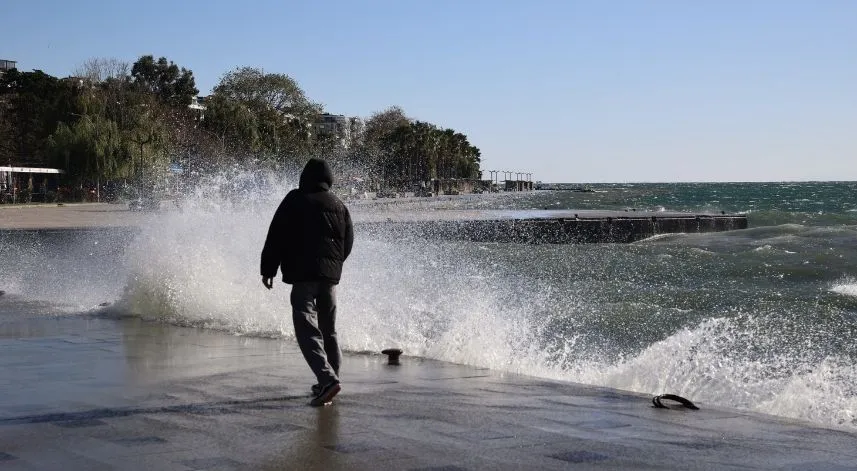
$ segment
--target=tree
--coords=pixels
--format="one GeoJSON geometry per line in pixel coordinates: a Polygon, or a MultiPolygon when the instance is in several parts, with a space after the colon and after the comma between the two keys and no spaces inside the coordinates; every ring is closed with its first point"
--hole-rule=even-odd
{"type": "Polygon", "coordinates": [[[0,163],[4,164],[11,163],[16,151],[15,138],[18,132],[15,120],[10,106],[4,101],[0,100],[0,163]]]}
{"type": "Polygon", "coordinates": [[[215,93],[207,100],[206,118],[203,123],[210,131],[215,133],[226,142],[235,143],[251,151],[256,150],[259,141],[258,128],[255,115],[250,109],[238,102],[230,100],[226,97],[215,93]]]}
{"type": "Polygon", "coordinates": [[[273,157],[284,160],[309,152],[311,145],[311,125],[321,111],[321,106],[310,101],[294,79],[284,74],[269,74],[260,69],[248,67],[242,67],[226,73],[215,88],[207,103],[206,118],[203,123],[208,130],[223,138],[235,151],[267,159],[273,157]]]}
{"type": "Polygon", "coordinates": [[[405,129],[409,126],[411,120],[400,106],[391,106],[383,110],[374,113],[366,121],[364,127],[362,155],[365,161],[369,178],[375,186],[385,186],[392,178],[397,178],[401,168],[397,155],[403,151],[400,140],[406,137],[405,129]]]}
{"type": "Polygon", "coordinates": [[[70,178],[93,180],[119,178],[127,176],[128,170],[127,152],[123,148],[120,132],[116,123],[98,116],[84,116],[73,124],[59,123],[56,131],[47,139],[47,148],[53,165],[66,171],[70,178]]]}
{"type": "Polygon", "coordinates": [[[437,126],[426,122],[417,121],[412,124],[419,148],[412,163],[415,169],[415,175],[421,181],[426,181],[436,176],[437,163],[440,139],[440,137],[437,126]]]}
{"type": "Polygon", "coordinates": [[[296,167],[309,155],[322,155],[347,174],[348,181],[384,188],[412,189],[415,184],[433,179],[473,178],[479,175],[480,150],[469,143],[465,134],[409,118],[401,107],[393,106],[373,114],[365,123],[357,119],[337,120],[337,133],[325,135],[314,128],[323,107],[309,99],[296,81],[286,74],[266,73],[261,69],[244,66],[225,73],[206,102],[205,120],[187,108],[198,92],[192,72],[165,59],[149,55],[140,57],[132,66],[117,59],[92,58],[75,68],[75,77],[60,79],[38,70],[23,73],[13,69],[0,76],[0,162],[22,165],[52,164],[69,172],[68,177],[79,182],[164,174],[170,163],[179,162],[214,171],[226,164],[225,157],[296,167]]]}
{"type": "Polygon", "coordinates": [[[124,134],[131,150],[129,153],[135,179],[142,183],[154,175],[163,174],[170,163],[168,152],[175,143],[171,139],[171,131],[179,124],[171,121],[169,111],[160,110],[157,102],[149,106],[142,106],[140,110],[132,115],[132,124],[124,134]]]}
{"type": "Polygon", "coordinates": [[[404,122],[398,109],[384,115],[376,114],[371,120],[374,136],[382,136],[377,144],[380,161],[376,172],[382,176],[384,186],[391,186],[404,190],[410,189],[419,182],[426,182],[431,179],[440,179],[444,180],[460,178],[472,179],[479,177],[479,149],[469,144],[466,136],[451,129],[441,129],[431,123],[420,121],[404,122]]]}
{"type": "Polygon", "coordinates": [[[147,55],[139,58],[132,66],[131,73],[135,84],[141,89],[151,93],[164,103],[176,107],[190,105],[194,96],[198,95],[198,90],[195,86],[195,81],[192,71],[183,67],[180,69],[177,65],[163,57],[155,61],[153,55],[147,55]]]}
{"type": "Polygon", "coordinates": [[[379,146],[384,140],[388,136],[394,132],[401,126],[408,125],[411,121],[402,108],[398,106],[391,106],[382,111],[376,112],[365,122],[364,131],[366,144],[370,146],[379,146]]]}
{"type": "Polygon", "coordinates": [[[130,73],[130,64],[126,61],[114,58],[90,58],[75,68],[72,75],[83,79],[93,84],[105,82],[109,80],[124,80],[128,78],[130,73]]]}
{"type": "Polygon", "coordinates": [[[285,117],[302,118],[313,118],[321,112],[321,106],[310,101],[294,79],[285,74],[265,73],[262,69],[249,67],[241,67],[225,74],[215,88],[214,93],[234,102],[240,102],[255,112],[270,110],[274,111],[285,117]]]}
{"type": "Polygon", "coordinates": [[[31,72],[21,72],[13,69],[0,76],[0,102],[4,103],[6,108],[3,113],[13,124],[7,127],[7,133],[11,133],[14,147],[9,156],[20,163],[43,164],[45,160],[45,141],[56,130],[58,123],[68,119],[80,111],[79,106],[80,87],[76,82],[69,80],[62,80],[38,70],[31,72]]]}

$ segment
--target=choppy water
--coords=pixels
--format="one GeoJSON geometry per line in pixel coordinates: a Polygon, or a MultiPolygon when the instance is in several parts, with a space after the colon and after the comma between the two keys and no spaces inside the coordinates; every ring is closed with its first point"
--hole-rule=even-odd
{"type": "MultiPolygon", "coordinates": [[[[857,428],[857,183],[632,184],[592,185],[590,193],[557,191],[378,204],[353,203],[352,212],[446,208],[626,209],[747,212],[751,228],[726,233],[660,236],[633,244],[527,245],[404,240],[394,237],[369,237],[358,232],[353,256],[347,263],[340,290],[339,335],[349,351],[373,351],[397,345],[409,354],[649,393],[675,392],[698,401],[857,428]]],[[[163,212],[158,223],[137,233],[96,231],[75,233],[0,235],[1,288],[8,292],[5,298],[39,300],[44,314],[81,313],[104,301],[113,302],[112,313],[221,329],[247,335],[292,337],[286,285],[265,291],[258,277],[258,259],[268,222],[287,184],[245,191],[240,199],[228,200],[200,193],[189,198],[181,212],[163,212]]]]}

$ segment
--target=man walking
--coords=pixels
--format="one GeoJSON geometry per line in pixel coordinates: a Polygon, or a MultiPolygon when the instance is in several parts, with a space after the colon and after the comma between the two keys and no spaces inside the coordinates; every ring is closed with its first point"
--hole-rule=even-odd
{"type": "Polygon", "coordinates": [[[341,389],[339,378],[341,355],[335,327],[336,309],[335,289],[340,279],[343,263],[350,254],[353,243],[353,227],[348,209],[330,190],[333,184],[333,174],[325,160],[309,159],[301,174],[298,188],[289,192],[279,206],[271,222],[261,257],[261,273],[264,286],[270,290],[273,286],[273,279],[280,267],[284,282],[292,285],[290,300],[296,337],[303,355],[319,382],[312,389],[314,396],[310,405],[320,406],[330,402],[341,389]]]}

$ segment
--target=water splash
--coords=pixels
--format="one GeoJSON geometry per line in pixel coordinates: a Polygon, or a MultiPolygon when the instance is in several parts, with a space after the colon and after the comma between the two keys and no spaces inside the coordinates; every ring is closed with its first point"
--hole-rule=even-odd
{"type": "Polygon", "coordinates": [[[834,283],[830,290],[832,292],[846,296],[857,297],[857,279],[851,277],[847,277],[835,283],[834,283]]]}
{"type": "Polygon", "coordinates": [[[691,398],[696,402],[746,409],[776,415],[807,420],[822,424],[857,428],[857,367],[846,356],[832,355],[819,358],[803,348],[786,351],[776,348],[777,337],[767,334],[760,338],[763,329],[751,318],[737,319],[718,318],[708,320],[693,328],[683,328],[671,336],[648,347],[638,354],[614,363],[579,363],[565,378],[571,380],[652,394],[671,393],[691,398]]]}

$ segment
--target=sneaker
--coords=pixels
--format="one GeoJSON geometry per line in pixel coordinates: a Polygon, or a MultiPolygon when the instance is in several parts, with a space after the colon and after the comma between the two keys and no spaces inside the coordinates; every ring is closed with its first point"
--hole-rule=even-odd
{"type": "Polygon", "coordinates": [[[341,388],[339,381],[334,381],[322,387],[318,394],[311,400],[310,405],[314,407],[318,407],[330,403],[335,396],[340,392],[341,388]]]}
{"type": "Polygon", "coordinates": [[[318,396],[321,391],[322,387],[321,384],[315,384],[311,386],[311,392],[313,397],[318,396]]]}

